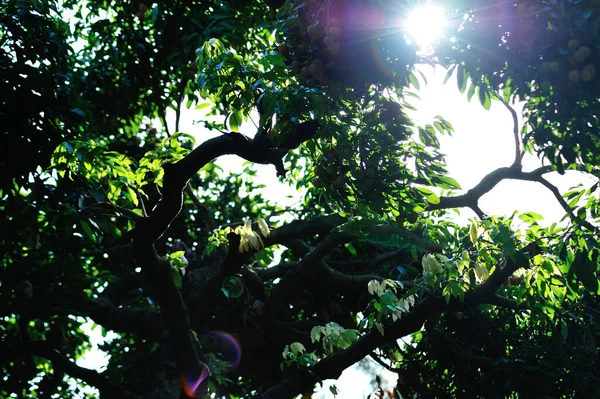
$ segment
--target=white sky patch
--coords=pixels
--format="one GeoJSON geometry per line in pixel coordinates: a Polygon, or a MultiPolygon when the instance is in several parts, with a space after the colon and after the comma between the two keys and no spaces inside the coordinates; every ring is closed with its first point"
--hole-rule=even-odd
{"type": "Polygon", "coordinates": [[[428,48],[432,44],[443,36],[445,27],[447,23],[444,15],[444,11],[441,7],[431,4],[427,4],[417,8],[409,14],[406,25],[408,36],[422,48],[428,48]]]}

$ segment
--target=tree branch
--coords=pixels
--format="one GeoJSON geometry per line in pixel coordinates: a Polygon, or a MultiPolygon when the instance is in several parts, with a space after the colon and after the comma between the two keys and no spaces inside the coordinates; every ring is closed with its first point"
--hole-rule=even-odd
{"type": "MultiPolygon", "coordinates": [[[[301,370],[269,389],[259,396],[260,399],[278,399],[291,398],[300,393],[308,390],[316,383],[325,379],[337,379],[345,369],[371,353],[378,347],[386,343],[393,342],[399,338],[420,330],[427,319],[438,315],[445,310],[455,311],[496,300],[495,292],[502,282],[516,270],[522,266],[509,260],[504,268],[499,268],[482,284],[473,291],[466,294],[464,302],[452,298],[448,304],[443,297],[437,296],[427,298],[401,319],[386,327],[384,337],[375,329],[371,330],[363,335],[351,346],[329,357],[322,360],[310,369],[301,370]]],[[[534,244],[530,244],[517,253],[524,259],[526,254],[533,255],[539,248],[534,244]]]]}
{"type": "Polygon", "coordinates": [[[558,202],[568,215],[571,220],[574,224],[580,225],[585,227],[589,230],[596,233],[600,232],[600,229],[594,226],[586,220],[582,220],[576,216],[571,208],[567,203],[556,186],[552,185],[549,181],[540,176],[536,180],[543,185],[552,192],[558,202]]]}
{"type": "Polygon", "coordinates": [[[518,116],[516,112],[513,107],[503,99],[501,95],[497,96],[497,97],[501,102],[508,110],[511,114],[513,121],[513,133],[515,145],[515,156],[513,164],[511,167],[516,168],[520,170],[522,166],[522,159],[521,146],[519,134],[519,125],[518,116]]]}

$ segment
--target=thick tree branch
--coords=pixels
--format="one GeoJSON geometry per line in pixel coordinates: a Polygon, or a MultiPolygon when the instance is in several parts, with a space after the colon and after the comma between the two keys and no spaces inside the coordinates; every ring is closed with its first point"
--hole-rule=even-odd
{"type": "Polygon", "coordinates": [[[164,331],[162,319],[159,312],[149,308],[117,307],[105,301],[95,300],[90,300],[82,304],[78,310],[88,316],[96,323],[108,329],[118,332],[134,333],[142,337],[152,341],[158,341],[162,336],[164,331]]]}
{"type": "Polygon", "coordinates": [[[511,179],[529,181],[537,181],[539,174],[536,172],[524,172],[516,168],[508,167],[502,167],[491,172],[482,179],[476,186],[469,190],[464,194],[452,197],[440,197],[440,204],[430,204],[429,209],[444,209],[466,207],[477,208],[479,199],[494,188],[498,183],[505,179],[511,179]]]}
{"type": "MultiPolygon", "coordinates": [[[[175,164],[169,164],[164,167],[163,195],[155,209],[149,217],[139,220],[134,231],[133,249],[136,262],[143,270],[153,287],[153,295],[160,307],[163,320],[169,331],[170,343],[180,372],[195,378],[201,375],[205,367],[201,360],[193,337],[187,310],[180,291],[174,281],[172,268],[169,261],[158,256],[153,244],[161,237],[181,210],[183,203],[183,191],[187,183],[200,168],[221,155],[235,154],[249,161],[275,165],[279,175],[285,175],[282,160],[283,154],[279,151],[264,148],[255,144],[252,140],[240,134],[231,133],[208,140],[175,164]]],[[[224,269],[221,274],[229,271],[224,269]]]]}
{"type": "MultiPolygon", "coordinates": [[[[466,294],[464,303],[453,299],[447,304],[444,298],[439,296],[427,298],[420,304],[414,307],[406,316],[385,328],[385,333],[384,337],[376,329],[369,331],[348,348],[337,353],[321,361],[310,369],[300,371],[272,387],[258,397],[262,399],[278,399],[291,398],[300,393],[309,390],[316,383],[325,379],[337,379],[343,370],[370,354],[378,347],[414,332],[418,331],[429,318],[438,315],[445,310],[458,310],[497,300],[495,293],[499,286],[516,270],[524,265],[509,260],[505,266],[496,270],[487,280],[473,291],[466,294]]],[[[518,253],[518,257],[527,260],[527,255],[532,256],[539,248],[534,244],[530,244],[518,253]]]]}

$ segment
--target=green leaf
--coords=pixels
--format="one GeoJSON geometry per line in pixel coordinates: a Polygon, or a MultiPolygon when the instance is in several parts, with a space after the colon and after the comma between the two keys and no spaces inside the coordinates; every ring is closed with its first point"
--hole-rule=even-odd
{"type": "Polygon", "coordinates": [[[357,256],[358,255],[357,251],[353,245],[351,244],[353,243],[346,243],[345,246],[348,250],[353,256],[357,256]]]}
{"type": "Polygon", "coordinates": [[[471,84],[468,91],[467,96],[469,103],[475,93],[476,87],[476,85],[475,84],[471,84]]]}
{"type": "Polygon", "coordinates": [[[473,245],[474,245],[477,243],[479,235],[478,230],[478,229],[475,223],[473,223],[470,225],[469,232],[470,240],[473,245]]]}
{"type": "Polygon", "coordinates": [[[88,222],[84,220],[80,220],[80,223],[82,227],[85,234],[95,243],[97,242],[97,238],[95,234],[91,228],[88,222]]]}
{"type": "Polygon", "coordinates": [[[180,258],[180,257],[185,255],[185,251],[177,251],[175,252],[174,252],[169,255],[169,259],[173,259],[180,258]]]}
{"type": "Polygon", "coordinates": [[[597,264],[589,259],[585,254],[581,252],[577,254],[575,259],[571,267],[571,270],[577,278],[584,286],[586,288],[592,292],[596,293],[598,292],[599,284],[598,280],[596,277],[597,264]]]}
{"type": "Polygon", "coordinates": [[[235,132],[238,132],[241,125],[243,121],[243,115],[241,111],[240,110],[236,110],[230,114],[228,121],[230,129],[235,132]]]}
{"type": "Polygon", "coordinates": [[[560,325],[561,335],[564,341],[566,341],[568,337],[568,327],[565,321],[563,320],[561,320],[560,325]]]}
{"type": "Polygon", "coordinates": [[[428,202],[435,205],[440,203],[440,199],[436,194],[432,193],[431,194],[426,197],[428,198],[426,198],[428,202]]]}
{"type": "Polygon", "coordinates": [[[481,104],[484,108],[484,109],[489,110],[491,107],[491,99],[489,93],[488,93],[486,88],[481,86],[477,87],[479,99],[481,104]]]}
{"type": "Polygon", "coordinates": [[[457,85],[459,90],[461,94],[466,90],[466,86],[468,78],[466,72],[466,71],[463,65],[459,65],[457,71],[457,85]]]}

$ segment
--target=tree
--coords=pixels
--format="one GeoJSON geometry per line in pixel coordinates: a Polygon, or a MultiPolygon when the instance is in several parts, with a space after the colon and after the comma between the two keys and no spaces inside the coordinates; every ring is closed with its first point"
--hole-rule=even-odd
{"type": "Polygon", "coordinates": [[[343,370],[368,356],[399,375],[391,393],[378,386],[372,397],[597,397],[599,321],[598,244],[599,103],[600,11],[597,1],[440,1],[447,18],[446,35],[424,53],[406,33],[406,17],[417,4],[387,0],[189,1],[156,2],[7,0],[0,5],[2,100],[1,252],[2,397],[77,397],[87,385],[109,398],[178,398],[188,396],[284,398],[310,394],[319,381],[337,378],[343,370]],[[440,116],[424,126],[416,126],[406,113],[423,80],[418,65],[441,65],[469,100],[475,96],[487,110],[493,101],[503,104],[514,120],[514,162],[489,174],[477,185],[465,190],[446,171],[438,137],[454,133],[451,124],[440,116]],[[501,217],[484,213],[478,200],[506,178],[539,183],[564,209],[563,221],[546,227],[534,211],[501,217]],[[299,210],[265,201],[255,181],[255,163],[271,165],[282,181],[306,191],[299,210]],[[75,363],[91,346],[81,326],[91,320],[100,332],[115,331],[119,336],[102,347],[111,357],[106,371],[87,370],[75,363]],[[188,107],[207,111],[205,127],[221,134],[200,142],[179,127],[181,115],[188,107]],[[582,172],[595,178],[595,184],[561,193],[547,178],[548,173],[582,172]],[[230,153],[250,162],[241,171],[225,171],[215,160],[230,153]],[[467,224],[454,221],[451,211],[469,207],[478,216],[467,224]],[[538,156],[544,165],[534,170],[524,169],[523,158],[538,156]],[[250,137],[238,132],[244,120],[255,122],[256,134],[250,137]],[[523,103],[522,121],[514,105],[523,103]]]}

